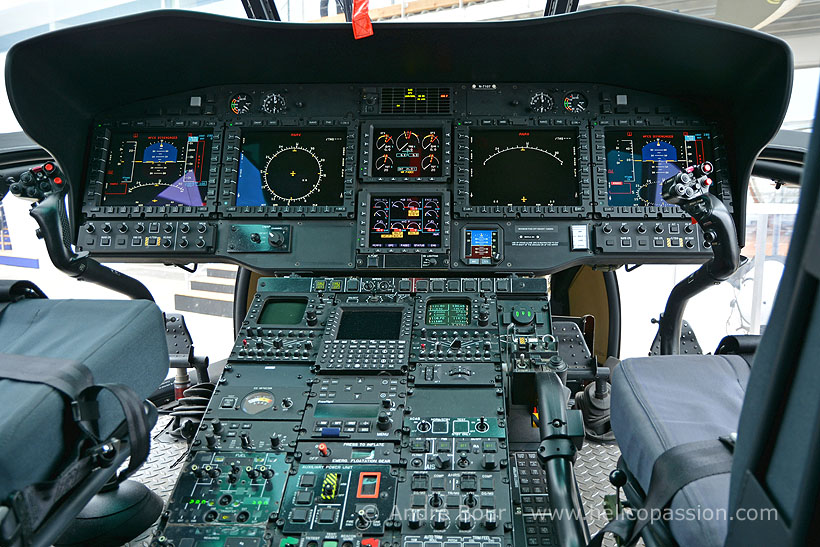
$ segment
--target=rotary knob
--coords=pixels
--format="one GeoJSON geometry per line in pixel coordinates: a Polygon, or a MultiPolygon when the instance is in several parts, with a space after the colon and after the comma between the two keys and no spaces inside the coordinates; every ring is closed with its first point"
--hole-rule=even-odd
{"type": "Polygon", "coordinates": [[[268,234],[268,241],[271,246],[277,248],[284,246],[285,242],[285,238],[283,233],[281,230],[277,230],[271,229],[268,234]]]}
{"type": "Polygon", "coordinates": [[[465,511],[460,514],[457,520],[457,525],[460,530],[464,531],[468,530],[472,528],[472,519],[468,512],[465,511]]]}
{"type": "Polygon", "coordinates": [[[383,411],[378,413],[377,424],[377,428],[382,431],[386,431],[390,429],[392,422],[387,412],[383,411]]]}
{"type": "Polygon", "coordinates": [[[438,530],[442,530],[446,529],[448,524],[446,514],[442,511],[437,511],[435,515],[432,517],[431,522],[433,529],[438,530]]]}

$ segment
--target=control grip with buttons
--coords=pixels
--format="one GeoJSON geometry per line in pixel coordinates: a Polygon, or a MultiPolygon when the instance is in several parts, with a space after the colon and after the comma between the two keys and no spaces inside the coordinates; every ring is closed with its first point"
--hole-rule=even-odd
{"type": "Polygon", "coordinates": [[[680,335],[684,310],[689,299],[709,287],[728,279],[740,266],[740,257],[735,224],[723,201],[707,191],[711,184],[712,165],[708,162],[692,167],[663,182],[663,198],[678,205],[695,220],[702,229],[705,243],[712,248],[713,258],[675,286],[670,293],[665,309],[659,323],[659,331],[661,342],[661,354],[668,355],[680,353],[680,335]]]}

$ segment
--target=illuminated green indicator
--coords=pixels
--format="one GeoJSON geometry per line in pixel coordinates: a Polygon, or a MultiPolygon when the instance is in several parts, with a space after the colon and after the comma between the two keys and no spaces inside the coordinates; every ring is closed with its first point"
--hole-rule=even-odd
{"type": "Polygon", "coordinates": [[[443,302],[428,302],[426,313],[426,324],[433,326],[466,326],[470,324],[470,307],[469,303],[463,302],[443,302]]]}
{"type": "Polygon", "coordinates": [[[299,541],[297,538],[291,537],[284,537],[280,542],[279,547],[285,547],[293,545],[298,545],[299,541]]]}

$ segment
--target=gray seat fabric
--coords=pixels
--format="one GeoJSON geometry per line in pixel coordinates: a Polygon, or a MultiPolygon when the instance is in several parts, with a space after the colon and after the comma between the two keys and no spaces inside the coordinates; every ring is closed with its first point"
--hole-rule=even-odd
{"type": "MultiPolygon", "coordinates": [[[[736,431],[750,371],[748,363],[739,356],[728,355],[706,356],[662,356],[624,360],[614,371],[612,378],[611,425],[620,446],[623,459],[644,490],[648,489],[655,460],[668,449],[684,443],[714,439],[736,431]]],[[[671,505],[672,511],[696,510],[703,518],[673,518],[670,523],[671,532],[680,545],[722,545],[726,537],[728,524],[726,517],[729,501],[729,474],[703,478],[684,487],[675,497],[671,505]],[[707,518],[708,511],[718,511],[722,518],[707,518]]]]}
{"type": "MultiPolygon", "coordinates": [[[[149,396],[167,374],[169,362],[161,312],[152,301],[105,301],[26,299],[8,306],[0,316],[0,353],[54,358],[80,361],[90,369],[96,383],[120,383],[129,386],[142,398],[149,396]]],[[[73,428],[62,396],[48,386],[0,379],[0,499],[27,485],[52,478],[67,462],[67,449],[75,441],[73,428]]],[[[124,418],[120,406],[112,396],[104,392],[100,397],[101,429],[108,434],[124,418]]]]}

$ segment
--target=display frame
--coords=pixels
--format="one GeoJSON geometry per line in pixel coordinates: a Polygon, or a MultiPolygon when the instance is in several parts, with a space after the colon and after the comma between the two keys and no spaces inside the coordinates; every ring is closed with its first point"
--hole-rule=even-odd
{"type": "Polygon", "coordinates": [[[418,191],[396,189],[393,185],[390,189],[376,188],[372,187],[359,192],[359,235],[356,248],[361,253],[379,253],[386,254],[413,253],[432,254],[449,252],[450,244],[451,217],[450,206],[450,194],[447,190],[422,189],[418,191]],[[437,247],[412,248],[390,247],[370,247],[369,238],[371,226],[370,205],[372,197],[399,197],[413,194],[421,198],[430,197],[438,197],[441,202],[441,245],[437,247]]]}
{"type": "Polygon", "coordinates": [[[477,222],[479,223],[465,223],[460,232],[460,241],[459,258],[462,264],[468,267],[491,267],[503,262],[504,256],[504,228],[499,224],[477,222]],[[490,256],[490,263],[486,264],[478,263],[471,263],[469,258],[466,255],[467,249],[466,245],[467,239],[467,231],[496,231],[498,234],[498,242],[497,257],[490,256]]]}
{"type": "Polygon", "coordinates": [[[418,328],[424,327],[428,330],[472,330],[493,329],[492,322],[489,322],[487,326],[481,327],[478,322],[480,310],[483,299],[476,294],[466,293],[418,293],[415,297],[414,311],[415,315],[414,322],[420,326],[418,328]],[[427,308],[429,303],[434,302],[452,302],[455,301],[460,301],[469,303],[470,308],[469,313],[470,321],[468,325],[460,326],[434,325],[428,324],[426,320],[427,308]]]}
{"type": "Polygon", "coordinates": [[[452,125],[449,121],[445,122],[439,119],[383,119],[362,121],[360,146],[360,165],[358,175],[359,181],[363,183],[444,183],[449,182],[452,174],[452,138],[453,132],[452,125]],[[380,176],[372,174],[375,143],[375,130],[385,128],[393,128],[412,127],[415,126],[441,128],[442,146],[441,175],[436,177],[418,177],[380,176]]]}
{"type": "Polygon", "coordinates": [[[228,124],[225,131],[225,144],[226,150],[223,160],[218,209],[225,218],[248,218],[271,217],[288,219],[309,217],[314,218],[353,218],[355,209],[354,178],[357,135],[356,125],[347,120],[329,120],[330,124],[320,126],[306,125],[283,126],[277,125],[268,125],[264,126],[228,124]],[[343,192],[342,204],[337,205],[281,205],[236,206],[236,199],[243,130],[276,132],[293,131],[308,133],[317,133],[335,131],[346,131],[346,136],[344,157],[343,192]]]}
{"type": "Polygon", "coordinates": [[[536,123],[494,125],[485,123],[481,120],[471,119],[458,121],[456,131],[456,145],[460,151],[455,159],[454,194],[454,214],[456,218],[587,218],[593,215],[592,183],[590,154],[589,123],[586,119],[573,116],[556,116],[546,119],[541,119],[536,123]],[[579,205],[472,205],[469,198],[470,192],[471,141],[470,134],[472,130],[481,131],[510,131],[577,130],[578,146],[576,162],[579,196],[579,205]]]}
{"type": "MultiPolygon", "coordinates": [[[[638,123],[638,118],[626,119],[626,123],[619,123],[615,125],[609,117],[603,117],[592,127],[592,139],[600,155],[596,154],[594,160],[594,187],[597,205],[595,209],[596,215],[603,219],[621,218],[636,219],[670,219],[679,218],[684,219],[690,216],[678,206],[667,207],[638,205],[626,206],[608,206],[608,190],[606,148],[606,132],[611,131],[623,132],[628,131],[641,132],[664,131],[676,131],[707,132],[711,134],[713,164],[715,168],[712,178],[713,182],[711,193],[722,200],[731,214],[733,207],[728,181],[725,149],[717,125],[704,124],[701,120],[683,117],[669,118],[662,122],[655,120],[651,123],[638,123]]],[[[623,121],[623,116],[617,119],[623,121]]]]}
{"type": "Polygon", "coordinates": [[[328,317],[322,340],[328,342],[338,340],[338,334],[343,316],[346,311],[350,312],[363,311],[378,311],[382,312],[393,311],[399,311],[402,315],[400,323],[399,336],[394,340],[410,342],[412,331],[414,312],[413,306],[402,303],[382,303],[376,304],[364,302],[346,302],[334,307],[331,311],[328,317]]]}
{"type": "Polygon", "coordinates": [[[141,119],[114,123],[106,121],[97,121],[91,133],[90,151],[88,165],[84,179],[82,212],[86,219],[103,218],[117,219],[122,218],[165,218],[171,216],[175,218],[203,218],[208,217],[217,210],[217,198],[222,150],[222,125],[214,120],[186,118],[172,121],[168,124],[154,120],[141,119]],[[212,136],[210,158],[204,206],[167,205],[146,206],[138,205],[107,205],[103,203],[105,173],[108,167],[108,158],[111,151],[112,138],[114,134],[125,132],[151,133],[156,132],[172,133],[195,132],[210,132],[212,136]]]}

